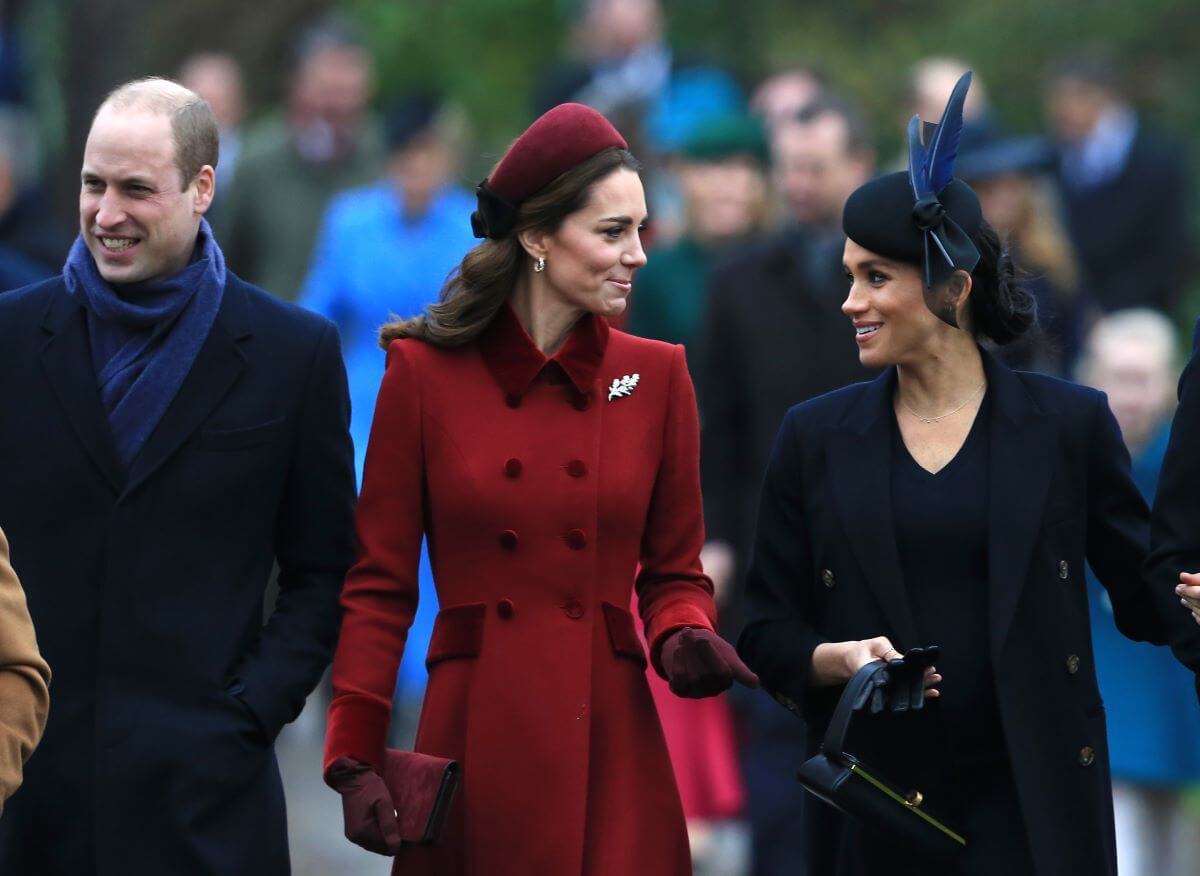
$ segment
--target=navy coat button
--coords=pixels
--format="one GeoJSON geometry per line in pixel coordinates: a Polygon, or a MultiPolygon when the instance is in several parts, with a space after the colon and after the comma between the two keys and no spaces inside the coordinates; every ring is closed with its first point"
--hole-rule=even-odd
{"type": "Polygon", "coordinates": [[[1072,675],[1076,674],[1079,670],[1081,661],[1079,656],[1072,654],[1067,658],[1066,665],[1067,672],[1072,675]]]}
{"type": "Polygon", "coordinates": [[[1095,753],[1093,748],[1089,746],[1084,746],[1079,753],[1079,764],[1084,767],[1089,767],[1095,762],[1095,753]]]}
{"type": "Polygon", "coordinates": [[[504,598],[499,601],[497,605],[497,613],[501,619],[507,620],[512,618],[514,613],[514,604],[511,599],[504,598]]]}
{"type": "Polygon", "coordinates": [[[1069,577],[1069,563],[1065,560],[1061,560],[1058,565],[1058,575],[1060,579],[1065,580],[1069,577]]]}
{"type": "Polygon", "coordinates": [[[585,608],[577,599],[571,599],[563,606],[563,610],[566,616],[574,620],[581,619],[585,613],[585,608]]]}
{"type": "Polygon", "coordinates": [[[582,460],[576,459],[570,461],[567,466],[567,471],[570,476],[574,478],[581,478],[587,475],[587,466],[582,460]]]}
{"type": "Polygon", "coordinates": [[[519,540],[518,534],[512,530],[504,530],[499,537],[499,541],[502,547],[509,550],[515,549],[519,540]]]}
{"type": "Polygon", "coordinates": [[[513,393],[506,394],[506,403],[509,408],[518,408],[521,406],[522,400],[520,395],[513,393]]]}
{"type": "Polygon", "coordinates": [[[823,569],[820,574],[821,580],[824,586],[828,589],[832,589],[836,584],[835,577],[832,571],[828,569],[823,569]]]}
{"type": "Polygon", "coordinates": [[[515,458],[509,458],[504,465],[504,472],[507,477],[512,478],[516,478],[520,476],[523,470],[523,466],[520,460],[515,458]]]}
{"type": "Polygon", "coordinates": [[[587,535],[580,529],[572,529],[565,536],[568,546],[574,550],[581,550],[585,548],[587,544],[587,535]]]}
{"type": "Polygon", "coordinates": [[[799,706],[791,697],[781,693],[776,693],[774,697],[778,703],[779,703],[790,711],[796,714],[801,714],[799,706]]]}

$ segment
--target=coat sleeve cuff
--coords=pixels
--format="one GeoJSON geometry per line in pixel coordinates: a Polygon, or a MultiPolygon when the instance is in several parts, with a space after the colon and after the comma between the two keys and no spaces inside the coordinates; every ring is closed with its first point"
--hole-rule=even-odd
{"type": "Polygon", "coordinates": [[[390,717],[389,710],[377,703],[361,697],[345,696],[334,700],[329,709],[324,764],[326,771],[339,758],[348,757],[370,766],[377,771],[381,771],[385,761],[386,736],[390,717]]]}

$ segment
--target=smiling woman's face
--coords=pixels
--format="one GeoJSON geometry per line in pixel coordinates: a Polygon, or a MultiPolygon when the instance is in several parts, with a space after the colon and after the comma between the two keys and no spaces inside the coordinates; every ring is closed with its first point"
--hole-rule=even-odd
{"type": "Polygon", "coordinates": [[[929,310],[925,302],[922,280],[918,266],[889,259],[872,252],[851,240],[847,240],[842,259],[851,288],[841,310],[852,320],[861,363],[869,367],[881,367],[908,362],[928,349],[939,332],[951,329],[929,310]]]}
{"type": "Polygon", "coordinates": [[[643,186],[637,173],[622,167],[596,183],[592,188],[586,205],[568,216],[556,232],[544,238],[546,267],[543,276],[549,288],[571,306],[591,313],[608,317],[618,316],[625,311],[635,272],[647,261],[640,239],[647,215],[643,186]]]}

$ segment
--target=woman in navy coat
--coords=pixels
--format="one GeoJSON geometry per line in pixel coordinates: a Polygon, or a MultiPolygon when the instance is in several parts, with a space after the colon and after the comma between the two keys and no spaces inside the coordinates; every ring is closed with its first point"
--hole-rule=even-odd
{"type": "Polygon", "coordinates": [[[1047,377],[1010,371],[979,346],[985,340],[1003,344],[1017,337],[1034,322],[1031,300],[1014,282],[1012,266],[968,186],[951,178],[954,134],[969,77],[964,77],[926,149],[918,119],[910,129],[911,171],[874,179],[852,195],[844,209],[845,263],[851,286],[843,310],[852,321],[863,365],[888,369],[879,377],[793,407],[784,421],[766,474],[747,592],[747,624],[738,647],[767,690],[806,721],[811,748],[821,740],[841,687],[862,665],[919,646],[941,646],[927,707],[919,712],[868,718],[847,746],[886,778],[923,794],[926,806],[967,837],[964,861],[941,867],[894,846],[878,830],[851,821],[814,798],[806,814],[810,872],[830,876],[875,873],[972,876],[1010,874],[1103,876],[1116,872],[1104,714],[1092,664],[1084,564],[1089,561],[1110,595],[1118,627],[1131,638],[1163,641],[1138,573],[1146,551],[1148,509],[1130,478],[1128,456],[1103,394],[1047,377]]]}

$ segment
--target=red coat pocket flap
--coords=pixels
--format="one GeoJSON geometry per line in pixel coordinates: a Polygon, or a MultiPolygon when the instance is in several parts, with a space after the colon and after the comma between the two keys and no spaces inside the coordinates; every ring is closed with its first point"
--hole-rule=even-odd
{"type": "Polygon", "coordinates": [[[632,659],[645,667],[647,660],[641,641],[636,632],[633,617],[629,611],[607,602],[602,602],[602,608],[612,649],[618,655],[632,659]]]}
{"type": "Polygon", "coordinates": [[[443,660],[478,657],[481,652],[486,608],[486,603],[472,603],[443,608],[436,616],[426,660],[426,667],[430,668],[443,660]]]}

